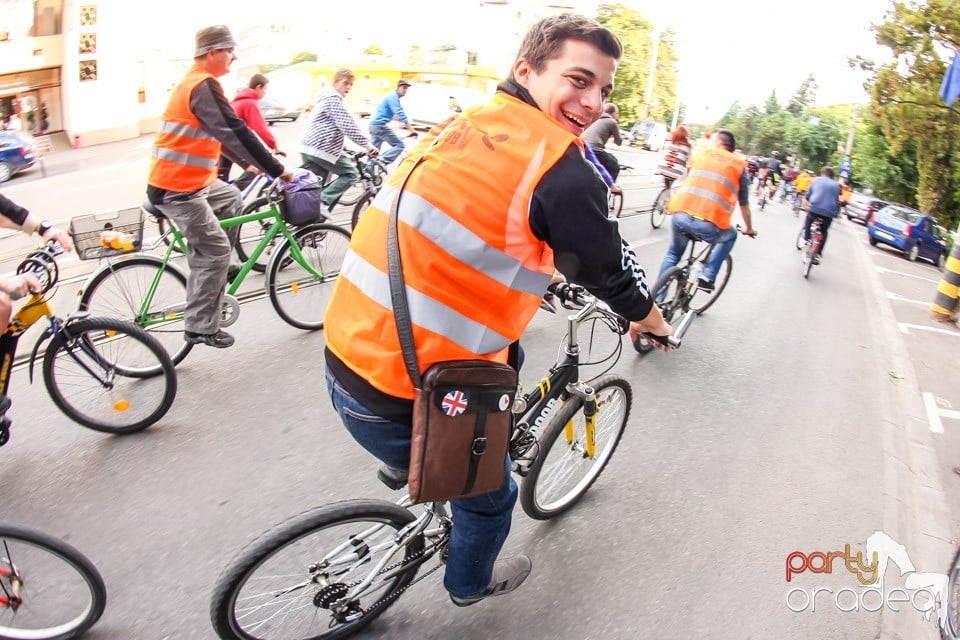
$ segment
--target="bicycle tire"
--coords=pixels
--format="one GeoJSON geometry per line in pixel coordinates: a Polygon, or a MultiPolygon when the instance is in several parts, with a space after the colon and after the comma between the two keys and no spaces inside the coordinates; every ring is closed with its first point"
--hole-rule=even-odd
{"type": "Polygon", "coordinates": [[[50,342],[44,355],[42,367],[44,383],[53,402],[66,415],[83,426],[97,431],[114,434],[129,434],[144,430],[162,418],[173,404],[177,390],[177,376],[172,362],[161,344],[136,324],[111,318],[83,318],[64,327],[61,337],[50,342]],[[87,368],[110,382],[109,387],[95,379],[87,368]],[[72,355],[66,349],[72,346],[72,355]]]}
{"type": "Polygon", "coordinates": [[[669,201],[669,196],[670,188],[664,187],[659,193],[654,202],[651,212],[650,222],[653,229],[657,229],[662,225],[667,213],[667,208],[669,201]]]}
{"type": "Polygon", "coordinates": [[[0,582],[4,587],[0,594],[8,593],[13,565],[23,580],[22,593],[23,605],[15,612],[8,606],[0,606],[0,640],[66,640],[78,637],[96,623],[104,612],[107,596],[104,581],[96,568],[89,559],[72,546],[57,538],[29,528],[0,522],[0,582]],[[50,574],[58,570],[63,571],[66,577],[50,574]],[[84,595],[75,598],[73,591],[84,595]]]}
{"type": "MultiPolygon", "coordinates": [[[[353,621],[338,623],[330,606],[343,601],[345,584],[365,577],[381,557],[368,553],[369,561],[354,560],[345,570],[323,572],[323,576],[337,581],[322,587],[316,579],[324,567],[318,567],[338,545],[348,542],[354,550],[362,548],[369,551],[381,544],[392,543],[396,533],[416,519],[411,512],[393,503],[379,500],[351,500],[320,507],[294,517],[267,532],[241,550],[216,581],[210,608],[211,622],[216,633],[222,640],[258,640],[279,635],[307,640],[334,640],[347,637],[367,626],[395,602],[400,593],[413,579],[420,565],[412,564],[408,570],[394,572],[370,593],[370,600],[357,605],[371,607],[353,621]],[[375,524],[386,525],[380,537],[359,539],[359,535],[375,524]],[[332,541],[321,539],[314,543],[307,538],[328,535],[332,541]],[[270,625],[288,625],[295,628],[278,630],[270,625]],[[250,615],[260,613],[265,619],[250,620],[250,615]],[[288,610],[287,616],[277,616],[278,608],[288,610]],[[309,631],[303,626],[311,624],[317,627],[309,631]],[[331,531],[345,525],[346,531],[331,531]],[[283,556],[288,553],[293,554],[288,562],[283,556]],[[300,612],[303,617],[294,619],[294,614],[300,612]],[[329,612],[330,616],[320,617],[323,611],[329,612]],[[257,576],[262,568],[265,576],[257,576]],[[266,581],[277,581],[275,586],[266,581]]],[[[423,535],[412,538],[404,553],[404,560],[416,557],[424,551],[423,535]]],[[[386,554],[397,552],[394,543],[378,551],[386,554]]]]}
{"type": "Polygon", "coordinates": [[[710,292],[695,288],[689,304],[689,308],[697,313],[698,316],[703,314],[707,309],[713,305],[723,292],[731,276],[733,263],[732,256],[728,255],[721,266],[719,271],[714,279],[714,289],[710,292]]]}
{"type": "MultiPolygon", "coordinates": [[[[235,249],[241,263],[246,263],[253,251],[261,241],[268,230],[272,227],[274,219],[268,218],[261,220],[255,220],[240,225],[235,249]]],[[[252,270],[261,273],[265,272],[271,255],[284,237],[277,234],[252,266],[252,270]]],[[[270,201],[265,197],[256,199],[243,207],[241,215],[257,212],[270,205],[270,201]]]]}
{"type": "Polygon", "coordinates": [[[804,278],[808,280],[813,264],[813,252],[812,243],[807,242],[802,250],[802,273],[804,278]]]}
{"type": "Polygon", "coordinates": [[[662,274],[657,280],[651,291],[666,322],[671,323],[680,318],[688,310],[689,296],[686,291],[687,273],[683,267],[675,265],[662,274]]]}
{"type": "Polygon", "coordinates": [[[520,497],[523,510],[532,518],[542,520],[560,515],[574,506],[599,477],[615,451],[626,427],[632,403],[632,390],[627,380],[610,374],[592,382],[598,401],[595,436],[597,450],[592,458],[587,457],[585,446],[579,438],[585,437],[585,418],[577,425],[575,418],[582,415],[583,400],[573,395],[553,416],[538,436],[539,452],[522,483],[520,497]],[[558,481],[570,480],[577,467],[584,467],[587,472],[568,489],[555,498],[550,496],[558,481]],[[568,423],[573,424],[573,441],[563,441],[568,423]],[[548,465],[547,461],[554,452],[560,452],[559,462],[548,465]]]}
{"type": "Polygon", "coordinates": [[[942,637],[948,640],[960,640],[960,547],[957,551],[951,566],[947,573],[946,605],[946,611],[945,626],[941,631],[942,637]]]}
{"type": "MultiPolygon", "coordinates": [[[[133,321],[159,340],[175,365],[182,361],[194,346],[183,339],[184,323],[182,313],[162,319],[156,319],[147,324],[143,323],[138,314],[154,276],[163,263],[157,256],[141,255],[127,258],[109,265],[94,274],[84,287],[78,305],[79,311],[88,311],[93,315],[133,321]]],[[[168,262],[153,297],[148,313],[174,305],[186,304],[186,277],[180,269],[168,262]]]]}
{"type": "Polygon", "coordinates": [[[623,196],[622,192],[618,193],[612,191],[608,191],[608,215],[614,217],[619,218],[621,214],[623,205],[623,196]]]}
{"type": "Polygon", "coordinates": [[[368,193],[356,203],[351,218],[351,229],[356,230],[359,220],[362,215],[370,205],[375,195],[374,193],[368,193]]]}
{"type": "Polygon", "coordinates": [[[292,235],[304,257],[324,277],[320,280],[293,259],[290,242],[285,239],[271,258],[266,277],[266,285],[271,303],[279,316],[290,325],[305,330],[323,329],[323,320],[336,280],[349,247],[351,235],[347,230],[339,226],[325,223],[316,223],[298,228],[292,235]]]}

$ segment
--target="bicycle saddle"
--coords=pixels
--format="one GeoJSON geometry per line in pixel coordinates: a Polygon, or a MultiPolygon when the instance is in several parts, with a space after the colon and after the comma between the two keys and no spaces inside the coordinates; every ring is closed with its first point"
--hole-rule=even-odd
{"type": "Polygon", "coordinates": [[[696,242],[701,242],[706,241],[702,237],[696,234],[691,233],[687,231],[681,231],[682,235],[689,240],[696,242]]]}
{"type": "Polygon", "coordinates": [[[383,465],[377,472],[378,479],[391,489],[395,490],[399,490],[406,486],[408,479],[408,471],[391,467],[387,465],[383,465]]]}
{"type": "Polygon", "coordinates": [[[158,218],[167,218],[157,207],[147,200],[145,200],[141,206],[148,213],[158,218]]]}

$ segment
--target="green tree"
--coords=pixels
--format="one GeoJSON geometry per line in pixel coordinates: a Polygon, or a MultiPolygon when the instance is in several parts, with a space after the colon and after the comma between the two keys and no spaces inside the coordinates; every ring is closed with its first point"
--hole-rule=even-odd
{"type": "Polygon", "coordinates": [[[632,123],[643,117],[643,100],[649,68],[649,63],[652,52],[652,26],[640,13],[621,4],[599,5],[597,20],[618,36],[622,42],[624,51],[617,70],[614,90],[609,99],[620,108],[620,120],[624,123],[632,123]]]}
{"type": "Polygon", "coordinates": [[[290,63],[291,65],[306,61],[310,61],[317,62],[317,56],[315,53],[308,51],[303,51],[294,55],[290,63]]]}
{"type": "Polygon", "coordinates": [[[362,53],[365,55],[383,55],[384,51],[379,45],[375,44],[371,44],[364,49],[362,53]]]}
{"type": "Polygon", "coordinates": [[[775,90],[773,90],[767,100],[764,107],[764,113],[768,115],[773,114],[779,112],[782,108],[777,99],[775,90]]]}
{"type": "Polygon", "coordinates": [[[625,49],[617,70],[614,92],[609,99],[619,106],[621,120],[624,124],[635,122],[643,117],[645,108],[649,106],[649,118],[667,123],[671,122],[676,103],[676,64],[675,33],[669,29],[660,34],[655,66],[653,92],[650,105],[645,105],[644,101],[654,46],[654,26],[638,12],[621,4],[599,5],[597,19],[620,38],[625,49]]]}
{"type": "Polygon", "coordinates": [[[889,64],[877,68],[871,89],[872,100],[871,107],[872,115],[886,136],[891,154],[900,155],[909,143],[915,143],[918,177],[916,201],[921,209],[937,215],[943,223],[954,226],[960,217],[960,162],[957,158],[960,135],[960,108],[946,106],[939,97],[939,88],[946,69],[944,51],[956,53],[960,48],[960,14],[953,0],[922,0],[915,2],[895,1],[885,17],[885,22],[875,27],[878,42],[892,50],[894,58],[889,64]]]}
{"type": "Polygon", "coordinates": [[[786,110],[795,117],[800,118],[808,108],[812,107],[816,99],[817,84],[814,75],[810,74],[802,83],[790,100],[786,110]]]}
{"type": "Polygon", "coordinates": [[[916,142],[908,141],[901,144],[899,153],[893,153],[879,123],[868,120],[859,124],[852,159],[852,175],[855,187],[870,187],[879,197],[891,201],[916,206],[916,194],[919,181],[916,158],[916,142]]]}

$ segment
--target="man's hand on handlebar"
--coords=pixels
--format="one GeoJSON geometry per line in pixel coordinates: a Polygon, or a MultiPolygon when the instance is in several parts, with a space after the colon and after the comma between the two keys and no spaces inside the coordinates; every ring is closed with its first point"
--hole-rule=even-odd
{"type": "Polygon", "coordinates": [[[66,252],[73,252],[73,244],[70,235],[57,227],[53,226],[48,229],[42,237],[43,241],[48,241],[53,240],[62,247],[66,252]]]}

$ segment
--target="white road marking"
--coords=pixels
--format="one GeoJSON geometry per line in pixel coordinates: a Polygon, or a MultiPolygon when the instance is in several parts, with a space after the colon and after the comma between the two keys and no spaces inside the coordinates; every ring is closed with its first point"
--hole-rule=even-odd
{"type": "Polygon", "coordinates": [[[942,401],[929,392],[923,392],[922,397],[927,413],[931,431],[935,433],[944,433],[942,418],[960,419],[960,411],[939,408],[938,404],[942,401]]]}
{"type": "Polygon", "coordinates": [[[906,323],[898,323],[901,332],[909,335],[911,329],[935,332],[960,337],[960,332],[929,326],[906,323]]]}
{"type": "Polygon", "coordinates": [[[924,306],[928,306],[931,304],[930,301],[923,301],[910,299],[891,292],[887,292],[887,296],[890,300],[904,302],[924,306]]]}
{"type": "Polygon", "coordinates": [[[630,243],[630,247],[634,249],[644,246],[655,244],[661,242],[666,238],[660,238],[650,237],[636,242],[630,243]]]}
{"type": "Polygon", "coordinates": [[[937,284],[939,283],[939,280],[935,280],[922,276],[900,272],[880,266],[876,266],[875,269],[880,273],[889,273],[901,276],[914,278],[937,284]]]}

